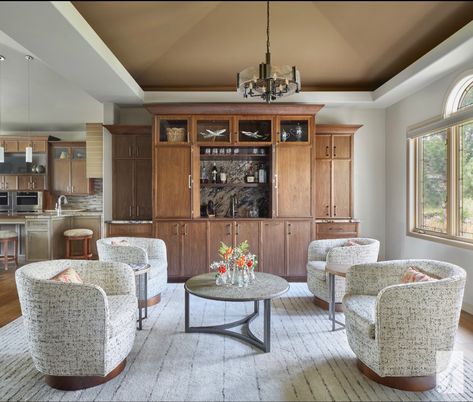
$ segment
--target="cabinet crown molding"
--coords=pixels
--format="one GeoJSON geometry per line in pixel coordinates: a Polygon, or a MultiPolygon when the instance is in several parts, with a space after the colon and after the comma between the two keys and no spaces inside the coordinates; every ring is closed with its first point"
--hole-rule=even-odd
{"type": "Polygon", "coordinates": [[[152,125],[103,125],[112,135],[125,134],[131,135],[140,134],[147,134],[151,135],[152,131],[152,125]]]}
{"type": "Polygon", "coordinates": [[[353,134],[360,128],[364,126],[362,125],[339,124],[338,124],[316,124],[316,134],[353,134]]]}

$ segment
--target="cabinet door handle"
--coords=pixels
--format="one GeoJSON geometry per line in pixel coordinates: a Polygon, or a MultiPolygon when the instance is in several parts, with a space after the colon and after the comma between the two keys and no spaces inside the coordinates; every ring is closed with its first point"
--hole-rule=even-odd
{"type": "Polygon", "coordinates": [[[329,157],[330,156],[329,153],[329,146],[326,146],[326,151],[325,156],[329,157]]]}
{"type": "Polygon", "coordinates": [[[336,146],[334,146],[333,149],[333,156],[336,157],[336,146]]]}
{"type": "Polygon", "coordinates": [[[334,216],[338,215],[336,213],[336,206],[335,204],[333,208],[334,216]]]}
{"type": "Polygon", "coordinates": [[[326,205],[326,216],[329,216],[330,215],[329,210],[329,205],[326,205]]]}
{"type": "Polygon", "coordinates": [[[190,175],[188,175],[188,188],[191,189],[192,189],[192,176],[190,175]]]}
{"type": "Polygon", "coordinates": [[[292,235],[292,224],[288,224],[288,235],[292,235]]]}
{"type": "Polygon", "coordinates": [[[136,206],[136,215],[139,216],[140,216],[140,207],[138,206],[136,206]]]}
{"type": "Polygon", "coordinates": [[[36,184],[33,180],[32,184],[32,188],[35,189],[35,184],[36,184]]]}
{"type": "Polygon", "coordinates": [[[134,148],[136,149],[135,156],[138,157],[139,155],[139,147],[137,146],[134,148]]]}
{"type": "Polygon", "coordinates": [[[71,186],[71,192],[74,193],[74,186],[71,186]]]}
{"type": "Polygon", "coordinates": [[[233,225],[229,224],[228,224],[226,225],[227,229],[227,233],[225,233],[229,236],[232,234],[231,227],[233,225]]]}
{"type": "Polygon", "coordinates": [[[237,222],[236,227],[236,235],[239,236],[240,232],[239,233],[240,226],[237,222]]]}
{"type": "Polygon", "coordinates": [[[2,188],[7,189],[8,189],[8,182],[3,183],[4,185],[4,187],[2,188]]]}
{"type": "Polygon", "coordinates": [[[178,235],[179,235],[179,224],[175,224],[174,227],[175,225],[175,233],[173,234],[178,235]]]}
{"type": "Polygon", "coordinates": [[[278,189],[278,176],[276,173],[274,176],[274,185],[275,189],[278,189]]]}
{"type": "Polygon", "coordinates": [[[186,236],[188,235],[187,228],[187,224],[182,225],[184,226],[184,234],[183,232],[184,236],[186,236]]]}
{"type": "Polygon", "coordinates": [[[128,153],[130,158],[132,155],[132,147],[130,144],[129,148],[129,152],[128,153]]]}
{"type": "Polygon", "coordinates": [[[129,217],[132,217],[132,207],[130,204],[129,209],[129,217]]]}

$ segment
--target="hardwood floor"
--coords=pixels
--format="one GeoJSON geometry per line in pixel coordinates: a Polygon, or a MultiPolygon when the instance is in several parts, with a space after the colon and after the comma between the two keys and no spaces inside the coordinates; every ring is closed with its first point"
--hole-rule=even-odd
{"type": "Polygon", "coordinates": [[[7,272],[0,268],[0,327],[5,325],[17,318],[21,315],[21,311],[16,289],[15,276],[15,270],[12,266],[7,272]]]}
{"type": "MultiPolygon", "coordinates": [[[[0,328],[19,317],[21,314],[20,306],[16,290],[15,275],[15,270],[11,267],[8,271],[0,270],[0,328]]],[[[463,312],[462,313],[456,339],[455,346],[455,350],[463,351],[466,354],[473,359],[473,315],[463,312]]]]}

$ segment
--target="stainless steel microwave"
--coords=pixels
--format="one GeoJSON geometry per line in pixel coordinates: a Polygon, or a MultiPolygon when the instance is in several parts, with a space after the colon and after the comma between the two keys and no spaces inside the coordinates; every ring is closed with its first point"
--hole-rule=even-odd
{"type": "Polygon", "coordinates": [[[43,192],[16,192],[0,192],[0,212],[7,212],[11,213],[20,212],[38,212],[42,211],[43,203],[43,192]]]}

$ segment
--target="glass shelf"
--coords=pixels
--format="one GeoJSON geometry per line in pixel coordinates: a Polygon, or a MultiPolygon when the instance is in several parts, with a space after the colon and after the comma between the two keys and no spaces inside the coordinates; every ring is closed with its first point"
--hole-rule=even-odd
{"type": "Polygon", "coordinates": [[[201,183],[200,186],[203,187],[213,188],[226,187],[247,187],[251,188],[267,186],[272,183],[201,183]]]}

